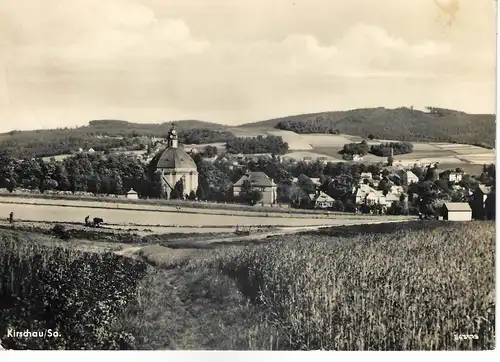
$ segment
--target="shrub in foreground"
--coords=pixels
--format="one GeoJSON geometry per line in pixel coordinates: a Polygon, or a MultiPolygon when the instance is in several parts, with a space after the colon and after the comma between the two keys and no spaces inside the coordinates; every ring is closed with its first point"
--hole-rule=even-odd
{"type": "Polygon", "coordinates": [[[145,264],[109,253],[103,254],[84,253],[56,247],[50,247],[21,239],[24,235],[2,232],[0,236],[0,330],[5,331],[0,337],[3,346],[8,349],[125,349],[133,347],[133,338],[130,334],[113,329],[113,324],[122,311],[135,300],[136,284],[147,273],[145,264]],[[42,331],[50,329],[58,332],[59,338],[11,338],[6,334],[9,328],[19,331],[42,331]]]}

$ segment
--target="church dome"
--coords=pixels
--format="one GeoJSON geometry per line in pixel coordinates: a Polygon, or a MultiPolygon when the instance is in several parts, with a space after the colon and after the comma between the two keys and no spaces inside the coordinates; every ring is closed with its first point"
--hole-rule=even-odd
{"type": "Polygon", "coordinates": [[[157,164],[157,169],[191,169],[196,170],[197,168],[196,164],[189,154],[181,148],[167,148],[160,157],[157,164]]]}

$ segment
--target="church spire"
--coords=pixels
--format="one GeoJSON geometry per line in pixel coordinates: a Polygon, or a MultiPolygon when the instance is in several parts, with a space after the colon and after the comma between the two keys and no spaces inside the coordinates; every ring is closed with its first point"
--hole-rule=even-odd
{"type": "Polygon", "coordinates": [[[171,148],[178,148],[178,137],[176,129],[175,131],[174,123],[171,123],[171,128],[168,134],[168,147],[171,148]]]}

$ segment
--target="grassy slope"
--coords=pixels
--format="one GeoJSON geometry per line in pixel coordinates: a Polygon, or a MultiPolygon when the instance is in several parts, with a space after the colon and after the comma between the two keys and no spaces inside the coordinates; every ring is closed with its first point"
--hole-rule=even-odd
{"type": "Polygon", "coordinates": [[[495,115],[469,114],[458,112],[443,117],[416,110],[411,111],[407,108],[388,109],[384,108],[370,108],[345,111],[316,113],[298,115],[245,124],[240,127],[272,128],[282,121],[311,122],[315,121],[317,117],[321,117],[317,124],[332,126],[341,133],[366,137],[371,134],[380,139],[390,139],[416,141],[436,141],[466,143],[479,143],[483,142],[493,147],[495,143],[495,115]]]}
{"type": "Polygon", "coordinates": [[[142,251],[140,257],[156,266],[139,284],[136,303],[131,304],[113,325],[116,330],[129,332],[136,336],[134,347],[141,349],[389,349],[470,349],[492,348],[494,344],[492,324],[494,301],[494,224],[483,222],[461,223],[416,222],[405,224],[405,230],[399,225],[341,228],[283,238],[271,238],[271,243],[246,247],[226,246],[213,250],[172,250],[153,246],[142,251]],[[477,333],[481,338],[472,342],[453,340],[453,333],[477,333]]]}

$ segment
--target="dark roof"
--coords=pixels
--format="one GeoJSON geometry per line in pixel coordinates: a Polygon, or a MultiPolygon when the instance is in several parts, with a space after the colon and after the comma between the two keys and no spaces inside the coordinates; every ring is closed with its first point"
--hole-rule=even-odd
{"type": "Polygon", "coordinates": [[[248,173],[242,176],[234,185],[235,186],[240,186],[242,185],[244,181],[249,180],[252,184],[253,185],[262,187],[266,187],[274,186],[274,182],[263,172],[248,172],[248,173]]]}
{"type": "Polygon", "coordinates": [[[191,156],[186,153],[183,148],[167,148],[160,157],[157,164],[157,169],[192,169],[196,170],[197,168],[196,164],[191,157],[191,156]]]}
{"type": "Polygon", "coordinates": [[[462,212],[467,211],[471,211],[470,205],[467,203],[463,203],[451,202],[449,203],[444,203],[444,207],[449,211],[460,211],[462,212]]]}

